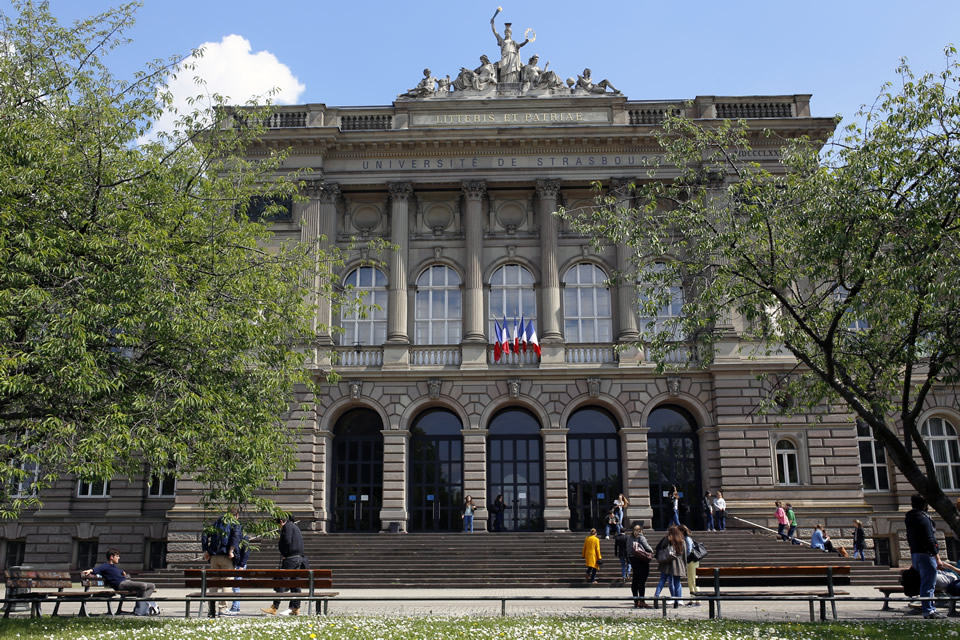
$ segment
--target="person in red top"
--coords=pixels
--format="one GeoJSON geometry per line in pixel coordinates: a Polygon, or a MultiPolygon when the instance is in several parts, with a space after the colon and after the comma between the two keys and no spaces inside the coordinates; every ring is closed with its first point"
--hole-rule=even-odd
{"type": "Polygon", "coordinates": [[[787,541],[789,539],[787,532],[790,523],[782,504],[779,500],[775,502],[776,509],[775,514],[778,524],[778,535],[783,541],[787,541]]]}

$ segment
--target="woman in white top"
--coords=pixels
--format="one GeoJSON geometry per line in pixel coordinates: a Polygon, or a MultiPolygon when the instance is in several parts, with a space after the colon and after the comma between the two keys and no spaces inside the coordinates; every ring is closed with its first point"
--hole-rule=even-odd
{"type": "Polygon", "coordinates": [[[618,516],[620,526],[623,527],[623,521],[626,509],[629,505],[629,501],[623,493],[620,493],[614,503],[615,507],[615,512],[618,516]]]}
{"type": "Polygon", "coordinates": [[[725,530],[726,504],[722,492],[718,490],[713,501],[714,509],[715,526],[717,531],[721,531],[725,530]]]}

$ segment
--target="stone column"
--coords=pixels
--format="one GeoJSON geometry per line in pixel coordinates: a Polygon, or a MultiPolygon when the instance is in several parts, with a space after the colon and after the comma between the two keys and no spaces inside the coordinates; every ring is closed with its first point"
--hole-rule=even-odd
{"type": "Polygon", "coordinates": [[[318,531],[329,532],[332,515],[329,508],[328,495],[328,481],[332,466],[333,444],[333,432],[323,430],[317,432],[314,441],[313,484],[314,489],[313,504],[318,531]]]}
{"type": "Polygon", "coordinates": [[[567,429],[558,429],[548,428],[541,430],[544,447],[544,470],[545,486],[544,525],[546,531],[569,531],[570,521],[569,498],[567,472],[567,429]]]}
{"type": "Polygon", "coordinates": [[[390,429],[382,431],[384,443],[383,489],[381,510],[380,517],[382,530],[389,530],[391,521],[400,523],[400,531],[407,531],[408,517],[406,487],[407,454],[410,435],[408,431],[390,429]]]}
{"type": "MultiPolygon", "coordinates": [[[[487,506],[491,500],[487,500],[486,449],[487,430],[463,429],[462,433],[464,449],[464,478],[463,482],[464,496],[471,495],[475,504],[487,506]]],[[[486,508],[480,511],[480,517],[474,518],[474,531],[486,531],[487,525],[487,515],[486,508]]]]}
{"type": "Polygon", "coordinates": [[[408,260],[409,234],[408,203],[413,192],[412,185],[408,182],[388,184],[391,197],[391,241],[397,248],[389,253],[390,273],[388,295],[388,325],[387,342],[393,344],[409,344],[407,328],[407,277],[406,272],[408,260]]]}
{"type": "MultiPolygon", "coordinates": [[[[319,250],[327,252],[335,245],[338,219],[337,203],[341,195],[339,185],[335,183],[325,183],[317,195],[319,202],[319,250]]],[[[332,307],[329,295],[322,293],[325,287],[321,286],[321,292],[317,300],[318,344],[325,346],[331,346],[333,342],[330,328],[333,322],[332,313],[332,307]]],[[[328,281],[335,275],[330,272],[331,265],[328,261],[319,265],[320,285],[330,284],[335,285],[340,283],[328,281]]]]}
{"type": "Polygon", "coordinates": [[[462,188],[465,198],[464,222],[466,255],[465,264],[464,318],[464,342],[487,343],[484,326],[482,269],[483,223],[482,202],[486,192],[486,183],[482,181],[463,181],[462,188]]]}
{"type": "MultiPolygon", "coordinates": [[[[618,317],[619,330],[618,341],[622,343],[636,342],[639,338],[638,324],[636,311],[637,297],[636,288],[632,278],[626,277],[619,282],[617,289],[618,317]]],[[[632,263],[633,249],[621,242],[616,244],[616,267],[620,274],[627,274],[632,272],[632,263]]],[[[629,207],[631,196],[626,190],[628,185],[635,182],[631,179],[612,179],[611,186],[617,199],[617,207],[629,207]]]]}
{"type": "Polygon", "coordinates": [[[539,218],[542,280],[541,289],[542,308],[538,312],[540,323],[538,336],[542,342],[561,342],[563,338],[560,328],[561,308],[561,300],[557,259],[558,227],[554,213],[557,208],[557,198],[561,183],[560,179],[538,179],[535,184],[540,203],[539,218]]]}

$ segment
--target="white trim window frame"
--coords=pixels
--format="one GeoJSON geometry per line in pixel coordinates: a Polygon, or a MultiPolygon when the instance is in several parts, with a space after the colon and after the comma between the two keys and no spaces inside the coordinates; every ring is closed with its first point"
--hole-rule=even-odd
{"type": "Polygon", "coordinates": [[[939,484],[942,490],[951,491],[960,489],[960,440],[952,423],[943,417],[935,416],[924,421],[921,430],[921,434],[930,452],[939,484]]]}
{"type": "Polygon", "coordinates": [[[95,480],[89,483],[79,478],[77,488],[77,497],[84,499],[110,498],[110,480],[95,480]]]}
{"type": "Polygon", "coordinates": [[[786,438],[779,438],[774,445],[775,457],[776,479],[776,484],[782,486],[797,486],[801,484],[800,463],[800,453],[798,445],[790,439],[786,438]]]}
{"type": "Polygon", "coordinates": [[[511,339],[513,338],[513,320],[532,321],[537,328],[535,280],[532,274],[525,266],[513,263],[503,265],[495,270],[490,279],[490,286],[487,336],[494,336],[495,322],[502,322],[505,318],[509,324],[507,328],[511,339]]]}
{"type": "Polygon", "coordinates": [[[344,280],[344,287],[349,289],[345,292],[355,300],[359,299],[362,308],[352,311],[346,310],[341,313],[341,326],[344,331],[340,338],[342,345],[382,346],[386,341],[388,310],[388,281],[386,275],[380,270],[371,266],[361,266],[352,270],[344,280]]]}
{"type": "Polygon", "coordinates": [[[567,343],[612,343],[612,322],[611,295],[607,283],[608,277],[605,271],[593,263],[586,262],[574,265],[565,272],[564,277],[563,307],[564,317],[564,338],[567,343]]]}
{"type": "Polygon", "coordinates": [[[643,316],[643,307],[647,301],[642,289],[650,286],[654,283],[644,279],[644,272],[652,275],[662,273],[666,267],[666,262],[658,261],[649,265],[640,276],[638,302],[638,327],[642,335],[651,333],[658,334],[669,331],[673,340],[679,342],[685,340],[681,329],[673,324],[675,320],[683,317],[684,292],[682,283],[675,283],[668,288],[670,301],[661,307],[654,316],[643,316]]]}
{"type": "Polygon", "coordinates": [[[176,493],[177,479],[175,475],[167,473],[154,473],[150,475],[148,490],[148,498],[171,498],[176,497],[176,493]]]}
{"type": "Polygon", "coordinates": [[[885,452],[882,444],[874,438],[868,425],[859,420],[856,425],[857,431],[857,440],[860,462],[862,484],[864,492],[882,492],[890,490],[889,474],[885,452]]]}
{"type": "Polygon", "coordinates": [[[454,345],[461,343],[462,313],[462,295],[461,280],[456,271],[445,265],[432,265],[423,271],[417,279],[415,298],[415,343],[419,345],[454,345]]]}

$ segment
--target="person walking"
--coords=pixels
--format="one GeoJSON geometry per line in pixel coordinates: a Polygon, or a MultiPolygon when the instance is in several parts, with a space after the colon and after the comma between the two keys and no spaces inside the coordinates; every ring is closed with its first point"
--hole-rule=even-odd
{"type": "MultiPolygon", "coordinates": [[[[219,570],[234,570],[234,556],[242,534],[242,530],[238,521],[239,507],[233,506],[219,517],[213,525],[204,530],[201,540],[201,545],[204,559],[210,563],[210,569],[219,570]]],[[[210,604],[210,617],[224,616],[227,610],[227,601],[218,601],[210,604]]],[[[221,593],[223,588],[210,589],[210,593],[221,593]]]]}
{"type": "Polygon", "coordinates": [[[672,505],[673,516],[670,524],[676,526],[680,526],[680,519],[679,515],[680,507],[680,497],[676,486],[672,486],[670,492],[670,498],[672,505]]]}
{"type": "Polygon", "coordinates": [[[786,515],[790,523],[790,527],[787,535],[793,545],[801,545],[800,541],[797,540],[796,535],[798,528],[796,516],[791,504],[786,502],[786,515]]]}
{"type": "Polygon", "coordinates": [[[633,577],[632,576],[631,590],[636,608],[650,608],[643,600],[646,582],[648,577],[653,551],[643,533],[641,523],[637,523],[633,528],[632,534],[628,541],[630,548],[630,559],[633,577]]]}
{"type": "Polygon", "coordinates": [[[702,500],[702,508],[705,525],[705,530],[710,531],[714,531],[714,507],[711,492],[707,489],[702,500]]]}
{"type": "Polygon", "coordinates": [[[600,548],[600,542],[597,534],[597,530],[593,528],[585,539],[582,552],[582,556],[585,562],[586,568],[586,583],[597,583],[596,576],[602,558],[600,548]]]}
{"type": "Polygon", "coordinates": [[[631,569],[630,558],[630,551],[628,541],[628,537],[625,532],[621,531],[615,536],[614,545],[615,556],[620,560],[621,572],[621,580],[625,582],[631,569]]]}
{"type": "Polygon", "coordinates": [[[778,535],[783,542],[788,540],[787,532],[789,525],[789,520],[783,507],[781,501],[777,500],[775,503],[775,515],[778,525],[778,535]]]}
{"type": "MultiPolygon", "coordinates": [[[[280,530],[280,536],[278,542],[278,547],[281,557],[280,569],[309,569],[309,561],[304,555],[304,548],[302,534],[299,528],[293,520],[286,515],[277,516],[276,522],[280,530]]],[[[296,616],[300,614],[300,600],[290,600],[289,609],[279,614],[296,616]]],[[[268,615],[277,615],[281,600],[275,600],[271,607],[260,609],[268,615]]],[[[288,591],[292,594],[302,592],[298,586],[294,588],[275,588],[276,593],[283,593],[288,591]]]]}
{"type": "Polygon", "coordinates": [[[505,506],[503,496],[502,494],[498,494],[493,504],[491,509],[494,515],[494,532],[502,532],[504,529],[504,516],[505,506]]]}
{"type": "Polygon", "coordinates": [[[467,495],[463,507],[462,513],[463,531],[473,533],[474,529],[474,516],[478,508],[474,503],[471,495],[467,495]]]}
{"type": "MultiPolygon", "coordinates": [[[[699,594],[699,590],[696,583],[697,570],[701,561],[697,559],[693,559],[692,552],[693,554],[694,542],[690,529],[682,524],[680,528],[684,536],[686,568],[687,575],[688,589],[691,596],[695,596],[699,594]]],[[[690,601],[690,606],[700,606],[700,602],[690,601]]]]}
{"type": "Polygon", "coordinates": [[[624,529],[623,524],[627,507],[629,507],[629,501],[623,493],[620,493],[614,503],[616,514],[617,512],[620,528],[622,530],[624,529]]]}
{"type": "Polygon", "coordinates": [[[865,551],[866,541],[864,529],[860,520],[855,520],[854,523],[855,527],[853,533],[853,557],[856,558],[858,553],[860,554],[860,560],[865,562],[865,551]]]}
{"type": "Polygon", "coordinates": [[[934,596],[938,569],[941,565],[935,534],[935,528],[931,519],[927,512],[927,501],[917,493],[911,497],[911,509],[905,516],[906,533],[911,556],[912,567],[920,574],[920,586],[919,597],[928,599],[923,600],[922,607],[923,617],[939,619],[946,617],[942,614],[936,611],[934,596]]]}
{"type": "Polygon", "coordinates": [[[666,536],[658,543],[655,554],[660,574],[660,578],[655,592],[654,601],[659,598],[664,585],[668,585],[671,595],[674,599],[674,608],[682,605],[682,580],[686,575],[686,546],[683,534],[678,526],[671,525],[666,536]]]}
{"type": "Polygon", "coordinates": [[[715,521],[717,531],[725,531],[726,515],[726,503],[723,497],[722,491],[718,490],[713,500],[715,521]]]}

